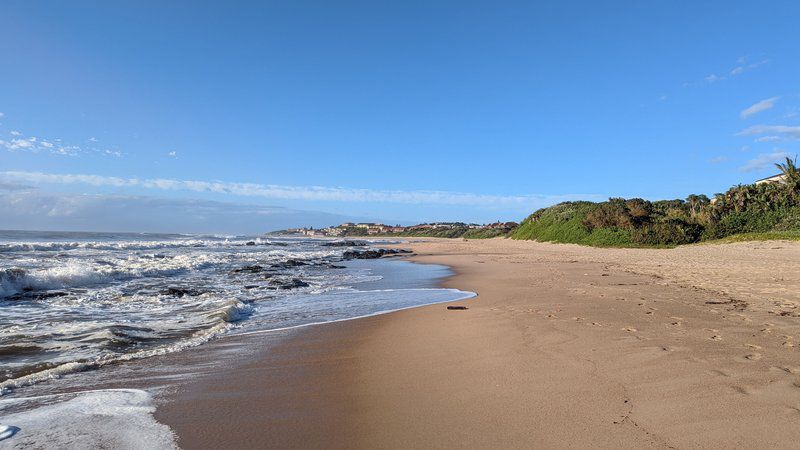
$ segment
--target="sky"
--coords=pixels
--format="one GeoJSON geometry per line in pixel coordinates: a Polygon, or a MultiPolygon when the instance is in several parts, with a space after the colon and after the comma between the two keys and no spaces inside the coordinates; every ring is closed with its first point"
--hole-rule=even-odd
{"type": "Polygon", "coordinates": [[[0,6],[0,228],[113,231],[256,232],[292,226],[324,226],[351,219],[406,224],[433,221],[487,222],[523,219],[536,209],[570,199],[602,200],[609,197],[682,198],[695,192],[709,195],[774,174],[774,162],[800,153],[800,48],[797,44],[798,2],[529,2],[414,1],[396,2],[293,2],[6,1],[0,6]]]}

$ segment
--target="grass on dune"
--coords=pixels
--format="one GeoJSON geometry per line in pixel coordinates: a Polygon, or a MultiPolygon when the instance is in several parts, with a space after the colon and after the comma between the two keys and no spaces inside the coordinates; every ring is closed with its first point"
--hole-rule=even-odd
{"type": "Polygon", "coordinates": [[[743,233],[737,234],[719,239],[704,242],[704,244],[720,244],[741,242],[756,241],[784,240],[795,241],[800,241],[800,231],[771,231],[767,232],[763,232],[743,233]]]}

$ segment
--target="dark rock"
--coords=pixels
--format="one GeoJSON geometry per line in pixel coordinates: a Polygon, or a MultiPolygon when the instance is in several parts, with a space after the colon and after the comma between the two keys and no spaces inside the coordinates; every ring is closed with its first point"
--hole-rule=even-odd
{"type": "Polygon", "coordinates": [[[61,297],[69,295],[69,293],[61,291],[40,292],[36,292],[29,288],[23,289],[23,293],[18,293],[7,298],[10,300],[16,301],[23,300],[45,300],[50,298],[61,297]]]}
{"type": "Polygon", "coordinates": [[[450,305],[452,306],[447,306],[447,310],[466,310],[469,308],[465,306],[455,305],[450,305]]]}
{"type": "Polygon", "coordinates": [[[244,245],[249,246],[255,246],[256,244],[257,243],[253,241],[249,241],[244,245]]]}
{"type": "Polygon", "coordinates": [[[310,265],[307,263],[299,260],[293,259],[289,259],[289,260],[279,263],[273,265],[273,267],[284,268],[289,268],[310,265]]]}
{"type": "Polygon", "coordinates": [[[160,294],[174,297],[181,298],[185,296],[198,296],[204,293],[198,290],[182,288],[174,287],[170,287],[170,288],[160,291],[160,294]]]}
{"type": "Polygon", "coordinates": [[[344,252],[342,256],[344,260],[359,259],[377,259],[386,256],[393,256],[401,254],[408,254],[412,251],[404,249],[371,249],[362,251],[354,250],[348,250],[344,252]]]}
{"type": "Polygon", "coordinates": [[[288,290],[298,288],[307,287],[311,285],[299,279],[295,278],[288,281],[276,280],[271,280],[269,289],[275,289],[288,290]]]}
{"type": "Polygon", "coordinates": [[[240,268],[234,269],[230,271],[231,274],[240,273],[257,273],[261,272],[265,270],[263,266],[257,265],[247,265],[249,266],[244,266],[240,268]]]}
{"type": "Polygon", "coordinates": [[[321,244],[322,246],[331,247],[362,247],[368,245],[367,241],[345,240],[340,241],[336,241],[328,242],[321,244]]]}

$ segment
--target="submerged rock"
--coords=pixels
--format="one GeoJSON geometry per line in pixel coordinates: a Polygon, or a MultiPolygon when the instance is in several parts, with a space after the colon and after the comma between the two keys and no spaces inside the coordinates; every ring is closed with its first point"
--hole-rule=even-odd
{"type": "Polygon", "coordinates": [[[287,281],[281,280],[271,280],[269,289],[275,289],[288,290],[298,288],[307,287],[311,286],[309,284],[299,279],[295,278],[287,281]]]}
{"type": "Polygon", "coordinates": [[[204,293],[200,291],[192,289],[173,287],[171,287],[161,291],[160,290],[160,294],[174,297],[181,298],[185,296],[198,296],[204,293]]]}
{"type": "Polygon", "coordinates": [[[363,251],[353,250],[349,250],[344,252],[342,256],[344,260],[359,259],[377,259],[386,256],[392,256],[402,254],[408,254],[412,251],[404,249],[372,249],[363,251]]]}
{"type": "Polygon", "coordinates": [[[289,260],[282,262],[274,264],[273,263],[273,267],[284,268],[289,268],[309,265],[309,264],[300,260],[294,259],[289,259],[289,260]]]}
{"type": "Polygon", "coordinates": [[[68,296],[70,294],[68,292],[58,291],[35,291],[30,288],[25,288],[22,293],[17,293],[7,298],[12,301],[27,300],[45,300],[51,298],[68,296]]]}
{"type": "Polygon", "coordinates": [[[230,271],[231,274],[240,273],[257,273],[261,272],[265,270],[265,268],[259,265],[247,265],[249,266],[244,266],[240,268],[234,269],[230,271]]]}
{"type": "Polygon", "coordinates": [[[363,247],[369,244],[365,241],[349,240],[343,240],[337,241],[327,242],[320,245],[328,247],[363,247]]]}

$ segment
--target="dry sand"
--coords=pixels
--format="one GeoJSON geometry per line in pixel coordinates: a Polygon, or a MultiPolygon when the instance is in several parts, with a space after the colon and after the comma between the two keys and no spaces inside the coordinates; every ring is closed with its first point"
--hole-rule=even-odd
{"type": "Polygon", "coordinates": [[[411,243],[417,262],[447,264],[457,272],[444,285],[477,292],[480,297],[462,302],[469,310],[450,311],[440,304],[373,317],[303,329],[279,347],[242,366],[197,381],[158,409],[156,416],[175,430],[184,448],[477,448],[650,447],[689,448],[772,447],[797,448],[800,443],[800,340],[800,243],[772,242],[692,246],[669,250],[604,249],[491,239],[478,241],[438,240],[411,243]]]}

